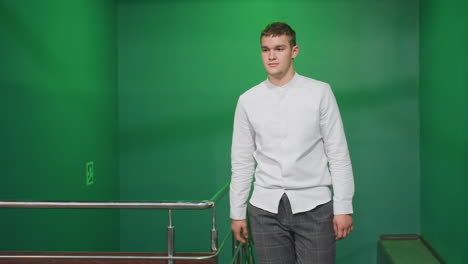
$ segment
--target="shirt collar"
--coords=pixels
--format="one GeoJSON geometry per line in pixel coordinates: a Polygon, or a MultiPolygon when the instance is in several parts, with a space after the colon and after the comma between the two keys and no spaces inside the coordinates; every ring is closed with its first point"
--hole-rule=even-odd
{"type": "Polygon", "coordinates": [[[282,89],[286,89],[290,87],[293,87],[297,81],[300,75],[299,74],[295,72],[293,78],[287,82],[287,83],[282,86],[277,86],[270,82],[268,78],[266,79],[265,83],[268,88],[273,89],[278,88],[282,89]]]}

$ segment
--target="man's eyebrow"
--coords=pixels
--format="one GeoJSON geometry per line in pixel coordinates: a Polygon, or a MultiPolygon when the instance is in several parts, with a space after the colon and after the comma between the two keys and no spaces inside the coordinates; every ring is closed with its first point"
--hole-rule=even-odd
{"type": "MultiPolygon", "coordinates": [[[[283,48],[287,46],[288,45],[278,45],[276,46],[272,47],[274,48],[283,48]]],[[[269,49],[269,47],[267,46],[261,46],[262,49],[269,49]]]]}

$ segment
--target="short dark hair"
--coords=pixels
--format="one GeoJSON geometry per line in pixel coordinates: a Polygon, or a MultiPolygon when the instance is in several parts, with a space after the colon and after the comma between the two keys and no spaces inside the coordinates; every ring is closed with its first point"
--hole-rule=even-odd
{"type": "Polygon", "coordinates": [[[289,42],[291,46],[291,47],[296,46],[296,34],[294,30],[287,24],[283,22],[273,22],[275,23],[268,24],[265,28],[261,33],[260,40],[261,42],[262,37],[267,36],[278,36],[285,35],[289,37],[289,42]]]}

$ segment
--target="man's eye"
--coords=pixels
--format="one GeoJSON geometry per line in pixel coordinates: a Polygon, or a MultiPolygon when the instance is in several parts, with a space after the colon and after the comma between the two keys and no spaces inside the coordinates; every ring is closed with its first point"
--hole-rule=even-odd
{"type": "Polygon", "coordinates": [[[283,48],[278,48],[275,50],[282,51],[285,49],[283,48]]]}

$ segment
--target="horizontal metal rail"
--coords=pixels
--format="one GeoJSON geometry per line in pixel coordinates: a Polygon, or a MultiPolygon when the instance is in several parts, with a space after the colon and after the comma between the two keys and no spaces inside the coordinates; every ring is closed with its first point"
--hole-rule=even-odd
{"type": "Polygon", "coordinates": [[[82,256],[84,255],[24,255],[0,255],[0,258],[10,258],[33,259],[43,259],[47,258],[62,259],[147,259],[170,260],[204,260],[213,258],[217,257],[217,253],[212,255],[192,257],[186,256],[175,256],[171,257],[167,256],[114,256],[98,255],[94,256],[90,255],[82,256]]]}
{"type": "Polygon", "coordinates": [[[200,210],[212,208],[212,221],[213,227],[211,231],[211,247],[214,254],[203,256],[171,256],[170,254],[167,256],[127,256],[105,255],[15,255],[0,255],[0,259],[14,258],[35,259],[55,258],[60,259],[142,259],[177,260],[205,260],[214,258],[218,256],[224,247],[225,243],[231,232],[227,233],[222,242],[221,246],[217,249],[217,231],[216,226],[215,203],[218,200],[226,193],[229,188],[229,181],[209,200],[193,202],[191,201],[173,201],[151,202],[93,202],[71,201],[0,201],[0,208],[30,208],[53,209],[168,209],[169,211],[173,209],[190,210],[200,210]]]}
{"type": "Polygon", "coordinates": [[[222,197],[227,191],[229,187],[229,183],[226,183],[210,200],[196,201],[177,201],[143,202],[130,202],[126,201],[122,202],[112,202],[82,201],[0,201],[0,208],[32,208],[55,209],[165,209],[198,210],[213,208],[216,201],[222,197]]]}
{"type": "Polygon", "coordinates": [[[0,259],[11,258],[41,259],[46,258],[70,259],[74,258],[81,259],[148,259],[171,260],[204,260],[211,259],[217,257],[225,246],[226,242],[230,236],[232,232],[228,232],[223,239],[219,248],[213,255],[199,256],[148,256],[128,256],[94,255],[95,256],[89,255],[55,255],[0,255],[0,259]]]}
{"type": "Polygon", "coordinates": [[[189,209],[198,210],[211,208],[214,206],[214,202],[210,201],[194,202],[77,202],[69,201],[71,202],[49,201],[0,201],[0,208],[35,208],[58,209],[189,209]]]}

